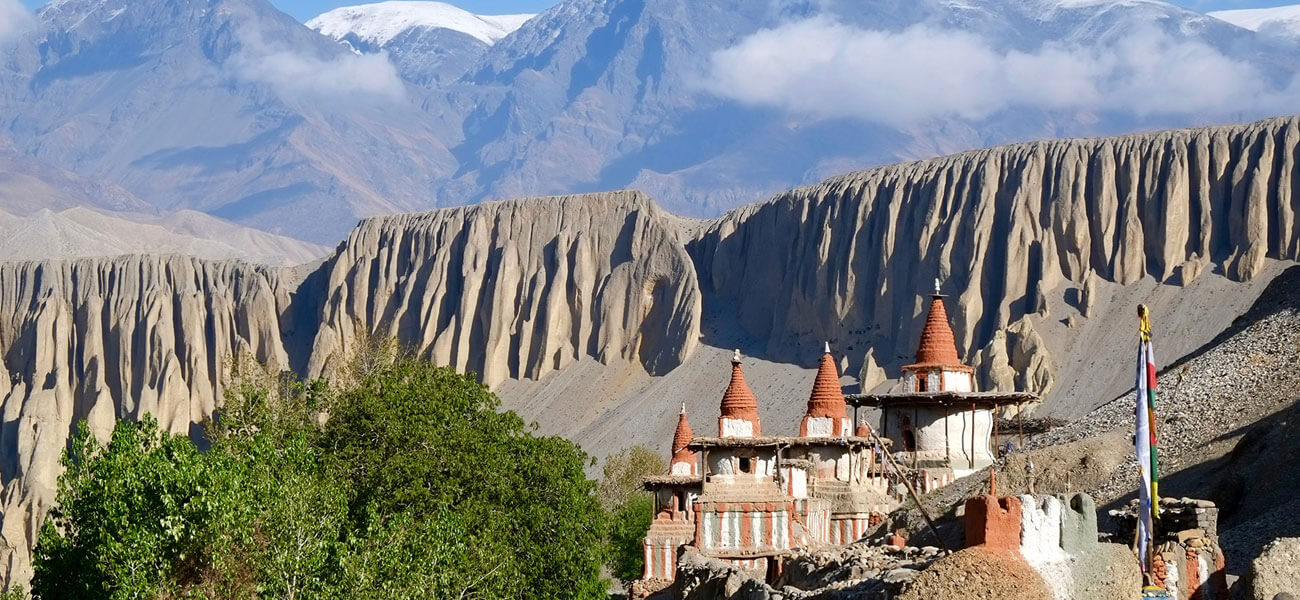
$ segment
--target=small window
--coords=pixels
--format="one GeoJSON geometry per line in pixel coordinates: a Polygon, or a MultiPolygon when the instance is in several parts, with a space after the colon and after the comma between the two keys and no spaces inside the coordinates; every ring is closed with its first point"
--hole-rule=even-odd
{"type": "Polygon", "coordinates": [[[753,459],[749,457],[739,457],[739,471],[743,473],[752,473],[753,465],[753,459]]]}

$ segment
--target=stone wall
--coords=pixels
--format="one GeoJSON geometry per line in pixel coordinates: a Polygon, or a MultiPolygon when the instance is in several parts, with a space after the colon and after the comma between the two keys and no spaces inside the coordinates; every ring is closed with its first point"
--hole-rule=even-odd
{"type": "MultiPolygon", "coordinates": [[[[1226,558],[1219,544],[1217,534],[1218,509],[1214,503],[1202,499],[1180,498],[1161,498],[1160,503],[1160,520],[1154,545],[1152,568],[1152,580],[1170,592],[1176,600],[1223,600],[1229,597],[1225,571],[1226,558]]],[[[1110,512],[1120,522],[1122,539],[1131,539],[1136,525],[1136,502],[1123,509],[1110,512]]]]}
{"type": "Polygon", "coordinates": [[[999,498],[988,494],[966,502],[966,544],[1009,555],[1028,564],[1041,578],[1056,600],[1107,600],[1111,598],[1135,597],[1141,586],[1141,576],[1135,555],[1123,546],[1099,543],[1095,502],[1084,493],[1071,496],[1024,496],[999,498]]]}

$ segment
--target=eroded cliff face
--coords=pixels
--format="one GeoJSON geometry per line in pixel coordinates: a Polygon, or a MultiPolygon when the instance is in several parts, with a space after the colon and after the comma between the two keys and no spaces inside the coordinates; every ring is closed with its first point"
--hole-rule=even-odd
{"type": "Polygon", "coordinates": [[[478,373],[489,386],[508,378],[535,379],[587,355],[602,361],[637,360],[651,373],[663,374],[680,365],[698,344],[701,297],[692,264],[669,221],[649,199],[634,191],[495,203],[420,214],[368,219],[352,232],[329,267],[323,291],[327,295],[307,370],[313,376],[326,371],[356,341],[358,326],[380,335],[399,338],[435,362],[478,373]]]}
{"type": "Polygon", "coordinates": [[[95,433],[104,439],[117,419],[135,419],[150,413],[168,430],[182,435],[212,412],[221,396],[222,374],[229,356],[249,355],[270,365],[287,366],[278,318],[290,300],[276,270],[234,262],[211,262],[185,257],[136,257],[0,264],[0,339],[3,345],[3,363],[0,367],[3,425],[0,429],[0,474],[3,478],[3,522],[0,526],[0,562],[8,581],[25,582],[30,575],[29,554],[45,512],[54,500],[61,453],[77,422],[85,418],[95,433]]]}
{"type": "Polygon", "coordinates": [[[1295,260],[1298,246],[1295,187],[1300,123],[1295,117],[1244,125],[1089,140],[1066,140],[1014,145],[850,174],[738,210],[722,218],[690,244],[709,301],[733,307],[747,333],[766,341],[766,351],[777,358],[825,339],[846,350],[859,366],[868,347],[891,374],[911,357],[924,297],[937,277],[952,298],[948,309],[963,356],[980,355],[984,381],[1011,382],[1006,366],[1033,370],[1017,382],[1034,391],[1051,390],[1052,376],[1048,348],[1026,317],[1046,318],[1052,306],[1069,306],[1070,312],[1055,317],[1087,318],[1101,286],[1130,286],[1145,279],[1185,287],[1212,270],[1232,281],[1248,281],[1265,269],[1268,258],[1295,260]]]}
{"type": "Polygon", "coordinates": [[[1250,304],[1280,262],[1300,254],[1295,195],[1300,120],[1291,117],[1247,125],[1101,139],[1023,144],[850,174],[700,224],[675,218],[635,191],[516,201],[365,220],[323,264],[285,270],[175,256],[0,264],[0,392],[3,396],[0,459],[3,490],[0,558],[12,583],[27,580],[29,548],[54,493],[60,455],[76,421],[86,417],[97,434],[106,435],[116,420],[150,413],[175,433],[191,431],[219,405],[226,362],[243,354],[308,377],[328,372],[368,333],[397,337],[438,363],[476,372],[545,432],[572,436],[598,456],[635,443],[662,444],[683,400],[706,422],[716,409],[733,343],[755,356],[752,380],[766,427],[775,432],[793,430],[812,380],[799,380],[800,367],[812,367],[825,340],[848,362],[840,367],[882,387],[911,358],[932,281],[940,278],[960,348],[979,368],[983,386],[1045,392],[1045,409],[1086,410],[1122,391],[1128,377],[1133,304],[1153,305],[1163,356],[1171,360],[1209,340],[1250,304]]]}
{"type": "Polygon", "coordinates": [[[365,220],[331,258],[317,268],[280,269],[183,257],[128,257],[98,260],[0,263],[0,390],[4,420],[0,432],[0,473],[4,481],[0,555],[7,582],[25,582],[30,576],[30,550],[45,512],[54,500],[61,453],[77,422],[85,418],[103,440],[118,419],[136,419],[148,413],[174,434],[196,433],[220,402],[231,359],[248,356],[274,367],[318,376],[356,344],[361,331],[397,337],[437,362],[480,373],[489,384],[507,377],[536,378],[580,358],[634,363],[655,374],[677,367],[699,344],[700,297],[691,262],[664,214],[642,195],[628,192],[488,204],[424,214],[365,220]]]}

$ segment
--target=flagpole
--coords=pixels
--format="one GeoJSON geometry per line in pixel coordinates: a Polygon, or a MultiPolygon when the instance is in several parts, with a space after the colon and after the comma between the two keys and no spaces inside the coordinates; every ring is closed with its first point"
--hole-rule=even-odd
{"type": "Polygon", "coordinates": [[[1152,330],[1147,306],[1139,304],[1138,309],[1140,341],[1139,345],[1135,413],[1135,444],[1138,458],[1140,485],[1139,496],[1137,538],[1144,573],[1149,583],[1152,583],[1156,539],[1155,530],[1159,512],[1158,483],[1158,458],[1155,414],[1156,380],[1155,362],[1151,344],[1152,330]]]}

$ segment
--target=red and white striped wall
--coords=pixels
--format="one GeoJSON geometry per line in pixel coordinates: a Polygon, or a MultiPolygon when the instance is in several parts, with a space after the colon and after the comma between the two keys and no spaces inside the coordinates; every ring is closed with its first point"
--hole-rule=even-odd
{"type": "Polygon", "coordinates": [[[830,538],[829,543],[833,545],[846,545],[861,539],[870,528],[869,517],[865,516],[855,516],[853,517],[832,519],[830,523],[830,538]]]}
{"type": "Polygon", "coordinates": [[[644,544],[644,570],[642,579],[674,579],[676,564],[677,542],[654,544],[647,540],[644,544]]]}
{"type": "Polygon", "coordinates": [[[720,503],[698,513],[699,531],[696,542],[703,551],[755,550],[759,551],[786,550],[791,548],[791,520],[784,503],[720,503]]]}
{"type": "Polygon", "coordinates": [[[765,557],[755,557],[757,558],[733,559],[722,558],[722,560],[737,567],[738,568],[757,578],[764,579],[768,569],[768,559],[765,557]]]}

